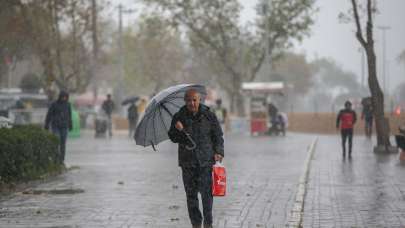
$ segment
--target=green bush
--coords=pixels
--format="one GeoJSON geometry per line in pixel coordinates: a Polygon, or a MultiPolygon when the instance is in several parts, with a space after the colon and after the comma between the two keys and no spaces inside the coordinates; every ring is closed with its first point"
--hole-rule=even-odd
{"type": "Polygon", "coordinates": [[[53,172],[60,171],[63,165],[60,161],[58,146],[58,138],[47,131],[37,126],[18,126],[10,129],[2,128],[0,130],[0,183],[9,183],[25,181],[36,179],[53,172]]]}

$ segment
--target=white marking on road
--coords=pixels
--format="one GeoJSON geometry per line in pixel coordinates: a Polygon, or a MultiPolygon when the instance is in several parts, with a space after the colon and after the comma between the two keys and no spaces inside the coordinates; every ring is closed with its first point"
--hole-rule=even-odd
{"type": "Polygon", "coordinates": [[[298,189],[296,194],[295,201],[288,223],[287,222],[286,227],[292,227],[297,228],[302,227],[302,220],[304,208],[304,204],[306,192],[306,188],[308,180],[311,162],[315,149],[318,140],[317,136],[310,145],[308,149],[307,156],[305,163],[304,169],[299,181],[298,189]]]}

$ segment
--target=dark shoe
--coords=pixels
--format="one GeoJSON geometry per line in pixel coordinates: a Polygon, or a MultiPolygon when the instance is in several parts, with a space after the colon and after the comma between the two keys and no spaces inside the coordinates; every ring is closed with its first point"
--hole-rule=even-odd
{"type": "Polygon", "coordinates": [[[214,227],[210,224],[204,224],[204,228],[212,228],[214,227]]]}
{"type": "Polygon", "coordinates": [[[201,225],[192,225],[192,228],[201,228],[201,225]]]}

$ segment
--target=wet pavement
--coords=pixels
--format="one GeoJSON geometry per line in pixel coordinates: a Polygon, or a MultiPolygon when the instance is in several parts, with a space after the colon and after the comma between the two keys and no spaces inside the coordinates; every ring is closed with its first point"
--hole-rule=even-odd
{"type": "Polygon", "coordinates": [[[336,136],[320,136],[316,151],[312,161],[304,209],[303,223],[304,227],[405,227],[405,165],[400,163],[397,154],[379,155],[373,153],[373,143],[364,137],[354,137],[354,146],[352,159],[343,159],[340,144],[336,136]]]}
{"type": "MultiPolygon", "coordinates": [[[[157,152],[137,146],[123,134],[118,134],[111,140],[94,138],[89,134],[81,138],[68,140],[66,164],[72,168],[66,173],[23,193],[17,193],[0,201],[0,227],[15,228],[25,227],[46,228],[104,227],[108,228],[147,227],[177,228],[190,227],[186,206],[186,200],[181,178],[181,172],[177,165],[176,145],[169,143],[160,144],[157,152]]],[[[397,155],[376,156],[372,151],[372,144],[363,137],[355,138],[354,145],[353,160],[342,160],[338,136],[319,136],[313,159],[310,165],[309,179],[304,200],[303,227],[401,227],[405,222],[405,167],[398,162],[397,155]]],[[[307,155],[307,149],[316,135],[302,134],[289,134],[285,137],[254,137],[238,135],[226,135],[225,163],[227,170],[227,197],[214,199],[214,228],[224,228],[285,227],[290,220],[307,155]]]]}
{"type": "MultiPolygon", "coordinates": [[[[70,171],[54,180],[40,185],[26,194],[18,193],[0,202],[0,227],[73,227],[170,227],[175,228],[190,227],[186,206],[185,194],[177,161],[176,145],[169,143],[160,144],[157,152],[137,146],[123,134],[115,137],[111,140],[94,139],[90,136],[68,141],[66,162],[68,167],[73,167],[70,171]],[[65,194],[51,194],[56,192],[65,194]]],[[[227,197],[214,199],[214,227],[244,228],[259,227],[283,227],[287,223],[294,203],[297,185],[302,172],[307,152],[307,147],[315,136],[311,135],[295,135],[291,134],[286,137],[255,137],[230,135],[226,136],[226,152],[224,162],[227,168],[227,197]]]]}

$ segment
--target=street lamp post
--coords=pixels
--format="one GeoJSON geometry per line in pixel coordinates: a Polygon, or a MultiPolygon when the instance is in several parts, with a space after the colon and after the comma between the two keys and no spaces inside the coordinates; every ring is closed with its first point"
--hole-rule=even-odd
{"type": "Polygon", "coordinates": [[[124,95],[125,91],[124,84],[124,64],[125,58],[124,60],[123,40],[123,24],[122,20],[123,18],[123,14],[128,14],[133,13],[136,11],[132,9],[125,9],[122,4],[118,4],[118,21],[119,25],[118,30],[118,38],[119,58],[118,56],[119,64],[119,88],[119,99],[122,99],[124,95]]]}

